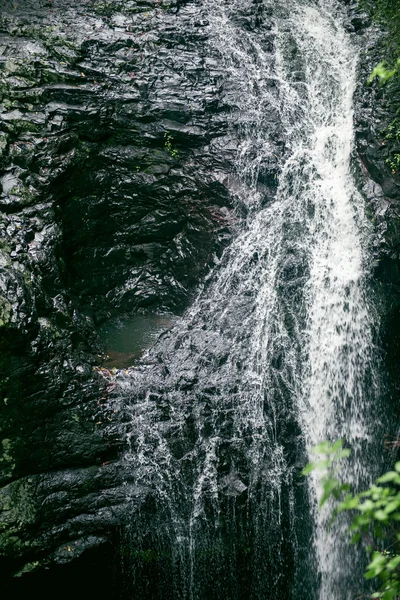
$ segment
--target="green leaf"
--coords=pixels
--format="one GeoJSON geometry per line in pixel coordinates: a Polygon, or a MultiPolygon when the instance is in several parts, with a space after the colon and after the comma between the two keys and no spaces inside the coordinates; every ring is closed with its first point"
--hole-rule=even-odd
{"type": "Polygon", "coordinates": [[[314,469],[315,471],[315,463],[308,463],[303,469],[300,473],[304,476],[309,475],[314,469]]]}
{"type": "Polygon", "coordinates": [[[359,533],[357,533],[353,535],[351,539],[351,543],[354,544],[360,541],[361,537],[361,534],[359,533]]]}
{"type": "MultiPolygon", "coordinates": [[[[338,508],[339,512],[343,512],[345,510],[350,510],[354,509],[358,507],[360,502],[359,498],[356,496],[351,496],[351,495],[346,497],[346,499],[342,502],[340,504],[338,508]]],[[[361,511],[361,506],[360,509],[361,511]]]]}
{"type": "Polygon", "coordinates": [[[363,525],[369,525],[370,523],[370,517],[365,515],[359,515],[359,516],[354,518],[353,522],[359,526],[359,527],[363,525]]]}
{"type": "Polygon", "coordinates": [[[335,454],[335,460],[338,460],[344,458],[348,458],[351,454],[351,450],[349,449],[343,449],[341,450],[335,454]]]}
{"type": "Polygon", "coordinates": [[[371,83],[375,77],[378,77],[381,81],[383,83],[390,79],[396,73],[396,69],[390,70],[386,69],[385,64],[386,63],[381,62],[374,68],[369,77],[367,81],[369,83],[371,83]]]}
{"type": "Polygon", "coordinates": [[[309,474],[313,471],[323,471],[327,469],[331,465],[331,461],[329,459],[325,459],[317,462],[312,463],[308,463],[302,471],[301,474],[305,476],[309,474]]]}
{"type": "Polygon", "coordinates": [[[389,514],[397,510],[400,506],[400,499],[395,499],[390,502],[385,506],[384,510],[386,514],[389,514]]]}
{"type": "Polygon", "coordinates": [[[387,515],[383,510],[379,510],[374,513],[374,518],[378,520],[379,521],[386,521],[387,519],[387,515]]]}
{"type": "Polygon", "coordinates": [[[323,484],[324,491],[318,506],[322,507],[327,501],[331,495],[334,495],[334,492],[338,484],[338,481],[332,478],[331,478],[324,481],[323,484]]]}
{"type": "Polygon", "coordinates": [[[386,568],[390,571],[394,571],[400,564],[400,555],[399,557],[398,555],[393,558],[387,563],[386,568]]]}
{"type": "Polygon", "coordinates": [[[370,497],[372,492],[372,488],[369,488],[371,489],[365,491],[358,494],[360,498],[366,497],[370,497]]]}
{"type": "Polygon", "coordinates": [[[377,481],[379,483],[384,483],[393,482],[400,483],[400,474],[395,471],[390,471],[379,477],[377,481]]]}
{"type": "Polygon", "coordinates": [[[344,440],[340,439],[333,443],[332,448],[331,447],[332,452],[335,452],[341,448],[342,448],[343,444],[343,441],[344,440]]]}
{"type": "Polygon", "coordinates": [[[360,511],[365,512],[373,510],[375,508],[375,504],[371,500],[367,500],[361,504],[360,505],[359,507],[360,511]]]}
{"type": "Polygon", "coordinates": [[[332,449],[331,444],[327,441],[326,441],[314,446],[311,450],[311,452],[315,454],[330,454],[332,449]]]}
{"type": "Polygon", "coordinates": [[[386,563],[386,556],[381,553],[382,552],[375,551],[372,556],[372,560],[369,566],[368,567],[379,565],[382,565],[386,563]]]}

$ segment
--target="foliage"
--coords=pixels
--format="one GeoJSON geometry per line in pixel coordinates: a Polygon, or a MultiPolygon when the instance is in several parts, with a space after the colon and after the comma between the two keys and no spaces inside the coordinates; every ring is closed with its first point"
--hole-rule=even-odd
{"type": "Polygon", "coordinates": [[[400,596],[400,534],[399,530],[400,514],[400,462],[396,463],[393,471],[389,471],[383,475],[367,490],[356,494],[350,491],[350,486],[340,481],[338,474],[339,462],[350,455],[350,451],[343,448],[342,439],[332,444],[324,442],[313,449],[314,454],[324,455],[324,459],[317,462],[308,464],[303,471],[304,476],[316,470],[320,472],[323,491],[320,506],[326,503],[329,498],[333,498],[336,502],[333,512],[333,520],[341,513],[349,511],[352,516],[351,524],[349,528],[352,543],[365,542],[370,558],[365,574],[366,579],[378,578],[380,582],[380,589],[371,596],[384,600],[393,600],[400,596]]]}
{"type": "MultiPolygon", "coordinates": [[[[397,116],[397,118],[393,119],[384,133],[383,131],[384,143],[389,141],[395,144],[397,148],[400,141],[400,120],[397,116]]],[[[392,152],[390,156],[384,161],[390,168],[393,174],[397,174],[400,170],[400,153],[396,152],[392,152]]]]}
{"type": "MultiPolygon", "coordinates": [[[[359,0],[360,6],[369,12],[372,18],[386,29],[388,34],[384,39],[382,51],[386,60],[378,64],[373,70],[368,79],[369,85],[376,77],[381,85],[393,80],[393,84],[389,92],[389,97],[393,99],[395,105],[397,105],[396,115],[399,114],[398,101],[398,85],[400,70],[400,24],[400,0],[359,0]]],[[[389,145],[389,156],[385,161],[393,175],[400,173],[400,155],[395,148],[389,145]]],[[[398,118],[394,118],[386,132],[382,132],[386,142],[387,140],[400,141],[400,123],[398,118]]]]}
{"type": "Polygon", "coordinates": [[[387,159],[386,158],[386,163],[390,168],[392,172],[392,174],[395,174],[399,172],[400,168],[400,154],[398,153],[394,153],[394,154],[387,159]]]}
{"type": "Polygon", "coordinates": [[[370,83],[377,77],[383,85],[396,74],[397,74],[400,68],[400,58],[395,62],[394,68],[390,69],[387,68],[384,62],[379,63],[373,70],[370,75],[368,79],[368,83],[370,83]]]}
{"type": "Polygon", "coordinates": [[[165,140],[164,145],[167,150],[172,157],[172,158],[176,158],[178,154],[178,153],[177,149],[173,147],[173,139],[172,135],[168,132],[165,132],[164,136],[165,140]]]}
{"type": "Polygon", "coordinates": [[[387,61],[390,66],[388,67],[386,62],[379,63],[373,70],[368,80],[369,84],[375,77],[379,78],[381,83],[384,83],[400,72],[400,59],[395,59],[392,57],[398,57],[400,50],[400,0],[360,0],[360,6],[368,11],[374,20],[384,26],[387,30],[389,35],[386,38],[386,49],[387,61]]]}
{"type": "Polygon", "coordinates": [[[388,51],[395,52],[394,56],[398,56],[400,48],[400,0],[360,0],[360,6],[369,12],[374,20],[383,25],[388,30],[389,34],[387,41],[388,51]]]}
{"type": "Polygon", "coordinates": [[[338,478],[338,472],[339,464],[341,460],[350,456],[350,449],[344,449],[342,440],[338,440],[333,445],[326,441],[319,444],[312,449],[313,454],[321,455],[325,458],[314,463],[310,463],[303,469],[302,474],[307,475],[314,471],[319,471],[322,473],[321,480],[323,491],[319,504],[321,508],[331,496],[337,500],[341,497],[343,492],[351,490],[349,484],[342,484],[338,478]]]}
{"type": "Polygon", "coordinates": [[[392,140],[395,142],[400,142],[400,120],[399,118],[395,118],[390,124],[387,129],[385,133],[385,136],[386,140],[392,140]]]}

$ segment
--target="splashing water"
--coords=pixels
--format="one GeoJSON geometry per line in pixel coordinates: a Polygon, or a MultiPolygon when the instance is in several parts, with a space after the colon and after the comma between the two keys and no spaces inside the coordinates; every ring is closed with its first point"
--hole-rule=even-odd
{"type": "Polygon", "coordinates": [[[139,486],[153,493],[152,515],[133,542],[138,546],[149,538],[161,548],[170,572],[171,597],[165,590],[159,598],[283,598],[350,599],[361,585],[362,571],[355,553],[348,549],[343,522],[328,532],[325,513],[315,512],[313,497],[321,494],[317,477],[312,482],[310,505],[295,476],[313,444],[343,437],[354,451],[343,476],[355,484],[365,481],[371,468],[365,446],[372,436],[371,405],[377,390],[373,369],[372,317],[365,291],[367,223],[363,214],[363,201],[355,186],[349,166],[353,144],[352,103],[356,76],[357,52],[343,26],[340,5],[336,0],[274,2],[266,0],[263,4],[273,26],[249,31],[240,24],[246,16],[246,2],[203,1],[202,9],[209,22],[208,52],[223,62],[226,73],[226,93],[235,109],[232,120],[238,135],[235,194],[248,210],[247,220],[182,322],[147,355],[156,358],[158,365],[141,367],[121,382],[131,421],[127,459],[133,465],[139,486]],[[298,512],[302,510],[314,518],[314,534],[303,530],[298,512]],[[306,563],[315,576],[307,583],[299,573],[306,563]],[[236,572],[247,572],[242,585],[236,572]],[[312,536],[314,549],[306,548],[312,536]]]}

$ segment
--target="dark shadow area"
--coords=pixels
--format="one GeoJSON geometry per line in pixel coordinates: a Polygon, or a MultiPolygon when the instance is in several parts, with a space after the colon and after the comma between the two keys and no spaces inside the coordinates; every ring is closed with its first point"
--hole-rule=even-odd
{"type": "Polygon", "coordinates": [[[86,550],[78,560],[65,565],[54,565],[48,570],[41,570],[36,573],[26,574],[7,583],[0,588],[2,600],[14,600],[18,598],[39,598],[43,600],[120,600],[121,596],[119,560],[115,553],[115,548],[110,544],[93,550],[86,550]]]}

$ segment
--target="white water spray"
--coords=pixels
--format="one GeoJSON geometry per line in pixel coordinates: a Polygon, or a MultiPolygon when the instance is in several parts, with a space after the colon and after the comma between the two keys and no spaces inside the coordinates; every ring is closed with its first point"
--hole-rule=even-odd
{"type": "MultiPolygon", "coordinates": [[[[365,388],[372,366],[372,321],[365,293],[365,233],[368,229],[363,213],[363,202],[353,181],[349,164],[353,145],[352,101],[356,75],[357,52],[343,26],[338,0],[273,2],[265,0],[264,8],[270,9],[274,25],[268,43],[273,39],[274,51],[266,50],[267,38],[239,27],[236,16],[244,6],[240,0],[218,4],[205,0],[203,7],[209,21],[209,52],[225,62],[227,95],[236,107],[235,117],[240,139],[236,168],[240,183],[234,190],[249,211],[247,221],[223,258],[220,266],[185,318],[163,359],[180,361],[181,372],[195,371],[190,389],[201,390],[188,401],[186,392],[170,391],[179,388],[179,372],[164,395],[173,424],[173,436],[181,435],[190,416],[196,439],[185,460],[193,466],[191,489],[183,489],[180,481],[181,471],[159,421],[160,408],[154,403],[132,405],[132,438],[136,441],[129,456],[144,483],[157,485],[170,513],[181,562],[187,562],[188,584],[184,597],[195,598],[195,560],[198,525],[205,516],[205,500],[214,504],[216,523],[219,517],[221,489],[231,486],[233,496],[246,489],[250,499],[265,488],[269,506],[280,506],[281,488],[291,480],[279,429],[280,422],[295,412],[308,450],[318,442],[344,437],[356,454],[344,476],[355,484],[368,475],[360,450],[371,434],[365,388]],[[244,485],[234,458],[223,483],[219,474],[220,453],[227,443],[247,458],[248,478],[244,485]],[[259,183],[261,174],[273,172],[280,165],[277,190],[273,200],[259,183]],[[277,157],[275,139],[278,134],[285,142],[285,149],[277,157]],[[179,497],[185,497],[185,511],[179,509],[179,497]],[[208,398],[206,382],[213,391],[208,398]]],[[[321,581],[319,600],[345,600],[355,591],[346,586],[351,577],[343,530],[327,532],[325,515],[315,512],[315,555],[321,581]]],[[[318,479],[313,478],[315,496],[320,494],[318,479]]],[[[261,526],[268,527],[268,514],[261,526]]]]}

